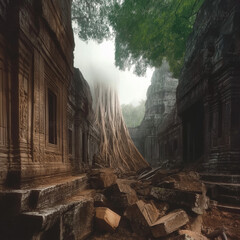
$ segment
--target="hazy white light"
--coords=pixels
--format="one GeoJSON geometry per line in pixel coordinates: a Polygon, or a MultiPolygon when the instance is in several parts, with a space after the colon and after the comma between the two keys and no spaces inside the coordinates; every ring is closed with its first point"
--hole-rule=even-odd
{"type": "Polygon", "coordinates": [[[138,77],[129,71],[120,71],[115,67],[114,62],[114,43],[111,41],[105,41],[101,44],[98,44],[92,41],[86,43],[80,40],[76,34],[75,37],[74,65],[74,66],[79,68],[85,78],[91,86],[95,78],[102,79],[109,84],[114,84],[112,85],[117,87],[120,103],[121,104],[133,103],[131,104],[137,105],[141,99],[146,99],[146,93],[147,89],[150,84],[153,70],[149,68],[145,77],[138,77]]]}

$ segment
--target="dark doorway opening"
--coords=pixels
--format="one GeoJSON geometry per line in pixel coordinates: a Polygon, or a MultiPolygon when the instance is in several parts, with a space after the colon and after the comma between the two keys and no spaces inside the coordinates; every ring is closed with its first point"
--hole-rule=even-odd
{"type": "Polygon", "coordinates": [[[49,139],[49,143],[53,144],[57,144],[57,97],[54,92],[52,92],[49,88],[48,90],[48,129],[49,139]]]}
{"type": "Polygon", "coordinates": [[[202,156],[203,156],[204,150],[204,110],[203,103],[199,102],[195,104],[188,110],[183,114],[183,161],[188,163],[193,162],[197,160],[202,156]]]}

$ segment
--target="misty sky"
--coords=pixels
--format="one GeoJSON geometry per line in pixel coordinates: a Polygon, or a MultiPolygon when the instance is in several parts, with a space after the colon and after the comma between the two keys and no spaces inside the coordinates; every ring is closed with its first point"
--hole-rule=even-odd
{"type": "Polygon", "coordinates": [[[118,91],[120,103],[122,104],[133,103],[135,106],[142,99],[146,99],[146,93],[147,89],[150,84],[151,77],[153,70],[149,69],[147,72],[146,77],[138,77],[129,71],[121,71],[116,68],[114,64],[114,42],[110,41],[106,41],[101,44],[97,44],[96,42],[90,41],[86,43],[80,40],[75,33],[75,36],[74,66],[79,68],[86,80],[90,83],[96,79],[107,81],[110,85],[111,84],[115,85],[118,91]]]}

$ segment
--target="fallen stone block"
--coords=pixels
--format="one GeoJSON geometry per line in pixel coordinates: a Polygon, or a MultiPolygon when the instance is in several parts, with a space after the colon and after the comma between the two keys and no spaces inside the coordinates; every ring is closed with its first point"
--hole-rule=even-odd
{"type": "Polygon", "coordinates": [[[90,175],[90,183],[92,187],[97,189],[100,188],[106,188],[116,183],[117,178],[116,174],[115,174],[113,169],[109,168],[105,168],[101,169],[93,169],[90,175]]]}
{"type": "Polygon", "coordinates": [[[106,188],[105,194],[106,196],[110,201],[113,205],[120,209],[125,209],[129,206],[132,205],[138,201],[138,198],[136,192],[130,186],[128,182],[123,179],[118,179],[116,183],[107,189],[106,188]]]}
{"type": "Polygon", "coordinates": [[[156,238],[166,236],[177,230],[181,227],[183,226],[189,221],[188,216],[185,211],[181,210],[174,210],[176,211],[172,212],[156,221],[153,225],[152,223],[151,229],[152,235],[156,238]]]}
{"type": "Polygon", "coordinates": [[[108,208],[102,207],[97,207],[96,210],[95,220],[97,229],[101,231],[108,231],[113,232],[118,226],[121,219],[121,215],[120,217],[119,215],[108,208]]]}
{"type": "Polygon", "coordinates": [[[204,184],[201,181],[198,173],[191,171],[189,172],[181,172],[177,174],[172,175],[164,178],[156,185],[159,187],[168,188],[186,191],[200,193],[204,193],[206,192],[206,188],[204,184]]]}
{"type": "Polygon", "coordinates": [[[189,230],[179,230],[179,235],[181,236],[185,236],[185,238],[188,237],[187,239],[189,239],[189,237],[190,237],[195,240],[208,240],[208,238],[207,238],[201,234],[199,233],[194,232],[189,230]]]}
{"type": "Polygon", "coordinates": [[[159,217],[159,212],[155,205],[151,203],[145,203],[144,201],[140,200],[133,205],[128,207],[124,214],[129,220],[131,224],[133,231],[144,236],[151,235],[151,231],[150,227],[154,224],[159,217]]]}
{"type": "Polygon", "coordinates": [[[189,208],[195,213],[199,214],[203,214],[204,210],[208,209],[209,202],[209,198],[205,195],[191,192],[184,191],[172,189],[161,188],[157,187],[153,187],[151,191],[151,196],[152,196],[156,199],[161,201],[171,203],[180,206],[188,207],[189,208]]]}

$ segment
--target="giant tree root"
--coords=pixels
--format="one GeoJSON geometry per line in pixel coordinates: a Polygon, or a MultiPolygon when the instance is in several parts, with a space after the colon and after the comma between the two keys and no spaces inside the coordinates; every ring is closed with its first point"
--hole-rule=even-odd
{"type": "Polygon", "coordinates": [[[94,104],[93,106],[95,114],[95,124],[98,129],[100,133],[100,151],[98,155],[94,159],[96,165],[106,167],[111,167],[117,170],[121,173],[126,173],[132,171],[137,171],[144,168],[148,167],[149,165],[136,148],[130,136],[122,115],[121,108],[118,99],[117,92],[112,87],[107,85],[103,83],[96,83],[94,91],[94,104]]]}

